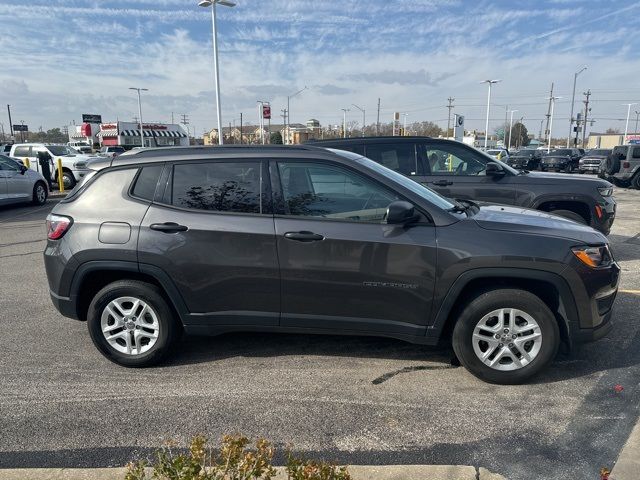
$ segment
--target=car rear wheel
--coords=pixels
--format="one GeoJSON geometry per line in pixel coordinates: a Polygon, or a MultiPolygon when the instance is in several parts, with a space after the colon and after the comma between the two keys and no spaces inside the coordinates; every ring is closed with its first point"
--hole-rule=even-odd
{"type": "Polygon", "coordinates": [[[454,327],[452,343],[456,354],[463,366],[479,379],[492,383],[503,384],[520,384],[543,370],[554,358],[559,348],[560,334],[556,319],[544,302],[528,291],[506,288],[484,292],[467,304],[454,327]]]}
{"type": "Polygon", "coordinates": [[[71,172],[63,171],[63,182],[65,190],[70,190],[74,188],[76,184],[76,182],[75,178],[71,172]]]}
{"type": "Polygon", "coordinates": [[[157,364],[168,355],[180,336],[180,328],[172,310],[162,296],[158,288],[145,282],[124,280],[109,284],[96,294],[89,307],[87,318],[89,332],[94,344],[103,355],[113,362],[128,367],[145,367],[157,364]]]}
{"type": "Polygon", "coordinates": [[[579,214],[575,212],[567,210],[563,210],[557,209],[559,210],[553,210],[549,213],[560,216],[584,225],[588,224],[586,220],[579,214]]]}
{"type": "Polygon", "coordinates": [[[638,174],[637,172],[631,183],[632,187],[635,189],[640,190],[640,171],[638,174]]]}
{"type": "Polygon", "coordinates": [[[35,205],[42,205],[46,202],[48,194],[47,186],[42,182],[37,182],[34,186],[33,192],[32,203],[35,205]]]}

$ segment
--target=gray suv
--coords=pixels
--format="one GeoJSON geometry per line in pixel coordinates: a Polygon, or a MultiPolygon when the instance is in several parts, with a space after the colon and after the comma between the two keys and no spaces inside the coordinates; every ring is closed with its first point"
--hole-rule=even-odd
{"type": "Polygon", "coordinates": [[[623,145],[614,147],[611,153],[601,165],[601,169],[600,176],[607,179],[620,186],[630,186],[636,189],[640,189],[640,145],[623,145]]]}
{"type": "Polygon", "coordinates": [[[609,331],[620,271],[610,252],[606,237],[589,227],[553,215],[519,207],[479,205],[471,201],[453,201],[373,161],[353,153],[313,147],[224,147],[160,148],[91,163],[91,176],[54,208],[47,220],[48,241],[44,258],[53,303],[64,316],[86,321],[94,344],[109,359],[123,366],[138,367],[156,364],[172,350],[182,333],[214,335],[232,331],[256,331],[385,336],[425,345],[450,344],[464,367],[484,381],[507,384],[523,382],[544,368],[554,357],[561,343],[571,346],[601,337],[609,331]]]}

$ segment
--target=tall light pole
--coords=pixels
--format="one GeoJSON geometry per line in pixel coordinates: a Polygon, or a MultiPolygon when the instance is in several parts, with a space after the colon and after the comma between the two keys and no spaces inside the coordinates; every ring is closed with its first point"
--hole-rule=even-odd
{"type": "Polygon", "coordinates": [[[365,135],[364,129],[365,127],[365,109],[358,106],[359,105],[352,104],[352,105],[362,112],[363,116],[362,131],[362,137],[366,136],[365,135]]]}
{"type": "MultiPolygon", "coordinates": [[[[587,66],[584,66],[582,69],[574,74],[573,91],[572,95],[571,108],[571,113],[569,121],[570,123],[569,130],[569,134],[567,140],[567,149],[570,145],[570,140],[572,136],[572,129],[574,109],[575,96],[576,84],[578,75],[587,69],[587,66]]],[[[577,126],[577,121],[576,124],[577,126]]]]}
{"type": "Polygon", "coordinates": [[[346,113],[351,110],[349,109],[342,108],[341,110],[343,111],[343,138],[346,138],[346,113]]]}
{"type": "Polygon", "coordinates": [[[512,133],[513,115],[516,112],[518,112],[518,110],[511,110],[510,113],[509,133],[509,137],[507,150],[510,150],[511,146],[512,133]]]}
{"type": "Polygon", "coordinates": [[[625,126],[625,131],[623,139],[623,144],[626,143],[626,139],[628,132],[628,128],[630,113],[631,106],[636,105],[637,105],[637,101],[636,103],[623,104],[623,105],[627,105],[628,109],[627,114],[625,126]]]}
{"type": "Polygon", "coordinates": [[[212,24],[213,50],[214,72],[216,103],[218,135],[218,142],[221,146],[223,143],[220,94],[219,79],[218,56],[217,34],[216,21],[216,4],[229,7],[234,7],[235,3],[228,0],[201,0],[198,4],[200,7],[211,8],[212,24]]]}
{"type": "Polygon", "coordinates": [[[637,134],[638,132],[638,120],[640,116],[640,111],[635,111],[636,116],[635,129],[634,133],[637,134]]]}
{"type": "MultiPolygon", "coordinates": [[[[287,120],[286,127],[286,136],[289,137],[290,123],[290,99],[298,95],[304,91],[308,89],[308,88],[309,87],[305,86],[303,88],[291,95],[287,96],[287,115],[286,122],[287,120]]],[[[287,144],[287,142],[284,143],[287,144]]]]}
{"type": "Polygon", "coordinates": [[[131,87],[128,89],[132,90],[137,91],[138,99],[139,115],[140,129],[141,143],[141,147],[144,147],[144,142],[143,123],[142,119],[141,98],[141,91],[148,91],[148,89],[144,88],[131,87]]]}
{"type": "Polygon", "coordinates": [[[487,110],[486,114],[485,135],[484,147],[486,151],[488,145],[488,141],[489,131],[488,132],[489,124],[490,107],[491,95],[492,85],[502,81],[498,79],[499,80],[485,80],[479,83],[488,83],[488,89],[487,110]]]}
{"type": "Polygon", "coordinates": [[[549,136],[547,149],[547,153],[551,152],[550,151],[552,136],[552,128],[554,111],[555,101],[558,99],[563,98],[559,96],[553,96],[548,98],[551,100],[550,122],[549,125],[549,136]]]}

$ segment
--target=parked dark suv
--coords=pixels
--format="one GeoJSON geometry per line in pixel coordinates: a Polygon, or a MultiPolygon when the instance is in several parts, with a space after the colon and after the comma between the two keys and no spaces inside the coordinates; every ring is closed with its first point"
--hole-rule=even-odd
{"type": "Polygon", "coordinates": [[[542,152],[535,148],[524,148],[509,157],[506,163],[513,168],[524,170],[538,170],[540,166],[540,161],[542,157],[542,152]]]}
{"type": "Polygon", "coordinates": [[[612,195],[613,187],[609,182],[598,179],[537,172],[519,171],[461,142],[425,137],[401,137],[397,136],[339,139],[316,141],[308,144],[351,151],[363,155],[432,189],[446,197],[520,206],[552,213],[590,226],[608,235],[615,217],[616,204],[612,195]]]}
{"type": "Polygon", "coordinates": [[[538,211],[504,206],[482,206],[470,201],[453,202],[399,174],[361,156],[347,152],[309,147],[235,147],[158,148],[90,164],[96,172],[53,210],[48,219],[48,241],[44,257],[53,303],[63,315],[87,321],[92,341],[106,357],[124,366],[150,366],[165,357],[181,333],[214,335],[231,331],[265,331],[385,336],[428,345],[450,341],[461,363],[479,378],[496,383],[521,383],[553,360],[560,343],[573,344],[602,337],[609,329],[620,269],[612,258],[606,237],[587,226],[538,211]]]}
{"type": "Polygon", "coordinates": [[[540,163],[540,169],[543,171],[563,171],[566,173],[571,173],[579,169],[579,161],[582,157],[581,152],[576,148],[565,148],[563,149],[554,149],[547,153],[544,153],[540,163]]]}

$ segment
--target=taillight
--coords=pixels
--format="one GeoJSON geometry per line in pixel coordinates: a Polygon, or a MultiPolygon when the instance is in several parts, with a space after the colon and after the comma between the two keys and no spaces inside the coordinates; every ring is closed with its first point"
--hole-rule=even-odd
{"type": "Polygon", "coordinates": [[[47,237],[51,240],[55,240],[59,239],[67,232],[70,227],[72,223],[72,219],[68,217],[59,215],[49,214],[46,219],[47,233],[47,237]]]}
{"type": "Polygon", "coordinates": [[[630,163],[629,161],[625,161],[622,163],[622,167],[625,169],[631,168],[630,167],[630,163]]]}

